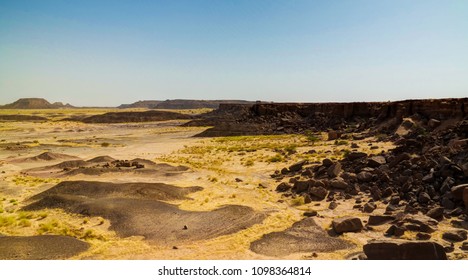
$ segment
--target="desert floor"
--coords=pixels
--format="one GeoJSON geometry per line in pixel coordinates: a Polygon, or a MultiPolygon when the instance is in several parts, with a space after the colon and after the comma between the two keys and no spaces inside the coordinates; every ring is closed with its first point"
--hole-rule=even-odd
{"type": "MultiPolygon", "coordinates": [[[[315,201],[306,204],[303,199],[283,196],[275,190],[279,182],[269,176],[274,172],[304,159],[319,163],[326,158],[337,160],[350,148],[351,141],[325,141],[325,134],[313,141],[302,135],[250,136],[211,138],[191,137],[207,127],[182,127],[183,121],[112,124],[89,124],[58,120],[64,116],[97,112],[73,110],[49,111],[27,112],[27,114],[47,115],[57,120],[38,122],[0,122],[0,235],[29,237],[40,235],[70,236],[89,244],[86,249],[64,253],[75,245],[63,246],[64,255],[53,251],[50,255],[9,255],[2,258],[138,259],[349,259],[363,251],[362,247],[370,238],[381,238],[388,225],[376,226],[369,230],[335,236],[329,232],[333,218],[351,215],[366,220],[368,215],[354,208],[356,197],[341,201],[336,209],[330,210],[328,201],[315,201]],[[304,219],[304,212],[312,210],[319,212],[314,221],[322,230],[315,241],[312,233],[300,242],[317,242],[316,246],[301,248],[301,244],[289,252],[260,254],[251,250],[251,244],[266,234],[285,231],[295,223],[304,219]],[[61,201],[45,201],[40,194],[61,183],[70,181],[111,183],[105,186],[111,189],[119,183],[163,183],[168,185],[168,192],[158,191],[149,201],[145,196],[145,190],[152,194],[153,188],[142,190],[139,194],[123,188],[120,193],[110,191],[104,194],[62,192],[61,201]],[[106,156],[114,160],[143,162],[145,168],[113,167],[111,173],[104,169],[105,161],[100,165],[87,164],[90,159],[106,156]],[[72,160],[82,160],[83,166],[59,167],[55,165],[72,160]],[[320,245],[334,239],[342,241],[347,245],[334,248],[320,245]],[[48,151],[52,158],[33,158],[48,151]],[[185,192],[178,188],[189,188],[185,192]]],[[[359,146],[357,150],[372,154],[391,149],[393,145],[373,137],[351,142],[359,146]]],[[[450,226],[449,219],[438,224],[440,231],[450,226]]],[[[431,240],[447,244],[438,234],[431,240]]],[[[378,207],[373,214],[383,214],[385,207],[378,207]]],[[[276,242],[291,242],[286,237],[276,242]]],[[[361,199],[364,203],[368,198],[362,195],[361,199]]],[[[460,258],[466,258],[460,251],[460,258]]]]}

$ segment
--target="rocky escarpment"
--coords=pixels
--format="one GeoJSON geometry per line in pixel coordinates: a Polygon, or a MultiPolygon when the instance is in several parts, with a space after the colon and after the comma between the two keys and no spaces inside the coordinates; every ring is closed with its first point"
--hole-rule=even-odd
{"type": "Polygon", "coordinates": [[[257,103],[252,105],[240,104],[221,104],[218,110],[188,124],[189,125],[205,125],[214,127],[198,135],[207,137],[214,136],[243,135],[297,133],[306,131],[341,130],[349,132],[361,131],[370,128],[383,132],[388,132],[396,128],[402,121],[406,117],[417,115],[426,123],[433,119],[438,121],[457,118],[461,119],[467,116],[468,106],[468,98],[453,99],[409,100],[393,102],[366,102],[344,103],[257,103]]]}
{"type": "Polygon", "coordinates": [[[160,109],[196,109],[207,108],[216,109],[222,104],[253,104],[253,101],[237,100],[201,100],[179,99],[174,99],[172,100],[167,100],[163,101],[153,100],[140,101],[130,104],[123,104],[118,107],[122,109],[129,108],[137,108],[160,109]]]}

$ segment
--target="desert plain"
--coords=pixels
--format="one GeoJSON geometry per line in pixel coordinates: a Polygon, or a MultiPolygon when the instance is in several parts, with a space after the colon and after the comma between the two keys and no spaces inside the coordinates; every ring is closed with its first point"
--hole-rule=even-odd
{"type": "Polygon", "coordinates": [[[0,259],[376,259],[468,259],[467,228],[468,187],[466,99],[435,101],[438,111],[415,103],[409,108],[387,103],[386,115],[371,116],[373,112],[359,112],[356,106],[351,112],[334,112],[340,105],[317,109],[290,104],[247,104],[222,106],[218,109],[180,109],[164,110],[100,108],[0,109],[0,259]],[[321,113],[330,109],[329,115],[321,113]]]}

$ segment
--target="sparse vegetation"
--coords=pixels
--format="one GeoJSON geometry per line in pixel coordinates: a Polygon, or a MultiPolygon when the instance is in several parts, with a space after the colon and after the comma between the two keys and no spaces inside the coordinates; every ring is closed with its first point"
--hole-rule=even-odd
{"type": "Polygon", "coordinates": [[[279,154],[276,155],[268,159],[268,162],[281,162],[283,161],[283,157],[279,154]]]}
{"type": "Polygon", "coordinates": [[[305,200],[303,196],[297,196],[291,200],[291,205],[294,206],[300,206],[305,204],[305,200]]]}
{"type": "Polygon", "coordinates": [[[337,140],[339,139],[335,140],[334,145],[348,145],[349,143],[348,141],[344,140],[337,140]]]}

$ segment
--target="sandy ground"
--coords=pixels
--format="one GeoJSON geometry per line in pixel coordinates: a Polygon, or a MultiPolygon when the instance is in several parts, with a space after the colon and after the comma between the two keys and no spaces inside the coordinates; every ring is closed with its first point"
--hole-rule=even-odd
{"type": "MultiPolygon", "coordinates": [[[[192,138],[207,128],[179,127],[184,121],[118,124],[87,124],[63,121],[43,122],[0,122],[0,234],[8,236],[67,235],[88,243],[91,247],[86,251],[61,258],[88,259],[346,259],[362,251],[362,247],[370,238],[380,238],[388,226],[376,226],[374,230],[357,233],[346,233],[338,238],[323,235],[330,227],[332,217],[354,215],[366,220],[366,215],[354,209],[355,198],[341,202],[335,210],[329,210],[327,202],[297,203],[274,191],[279,182],[269,176],[275,171],[303,159],[318,163],[325,158],[339,159],[351,144],[321,140],[314,143],[299,135],[211,138],[192,138]],[[194,219],[194,226],[200,234],[204,227],[225,227],[232,221],[237,227],[196,238],[186,237],[191,228],[180,229],[186,223],[173,220],[166,223],[145,221],[145,217],[155,217],[153,213],[147,215],[127,214],[128,221],[138,221],[138,226],[128,229],[119,217],[124,216],[125,208],[140,201],[132,201],[124,194],[91,197],[95,203],[81,204],[78,208],[62,207],[56,201],[46,207],[27,207],[44,192],[62,182],[77,180],[107,182],[116,184],[133,182],[162,183],[184,188],[198,186],[202,188],[165,202],[163,208],[158,200],[146,203],[144,209],[151,212],[152,207],[179,214],[188,219],[194,219]],[[176,166],[187,166],[188,170],[173,175],[132,172],[118,173],[113,172],[90,175],[79,173],[69,176],[36,176],[24,174],[28,170],[58,164],[66,160],[59,157],[51,160],[29,159],[45,152],[59,153],[86,161],[99,156],[109,156],[118,160],[144,159],[176,166]],[[326,248],[318,243],[307,250],[286,252],[279,255],[254,253],[250,245],[268,234],[288,230],[295,223],[303,219],[303,212],[317,209],[319,216],[312,219],[324,243],[330,238],[336,238],[349,245],[314,251],[314,248],[326,248]],[[244,210],[251,222],[236,221],[235,217],[215,214],[226,206],[244,210]],[[150,229],[162,224],[169,229],[164,234],[167,242],[155,242],[157,234],[150,229]],[[110,208],[98,208],[104,200],[110,208]],[[174,235],[186,242],[174,242],[174,235]],[[174,227],[182,231],[170,235],[174,227]],[[112,214],[108,213],[113,206],[116,211],[112,214]]],[[[376,154],[393,146],[389,143],[381,143],[374,139],[354,141],[359,146],[358,150],[376,154]],[[378,148],[371,149],[372,144],[378,148]]],[[[385,206],[379,206],[375,213],[383,213],[385,206]]],[[[438,227],[446,227],[448,222],[442,222],[438,227]]],[[[72,200],[77,201],[76,195],[72,200]]]]}

